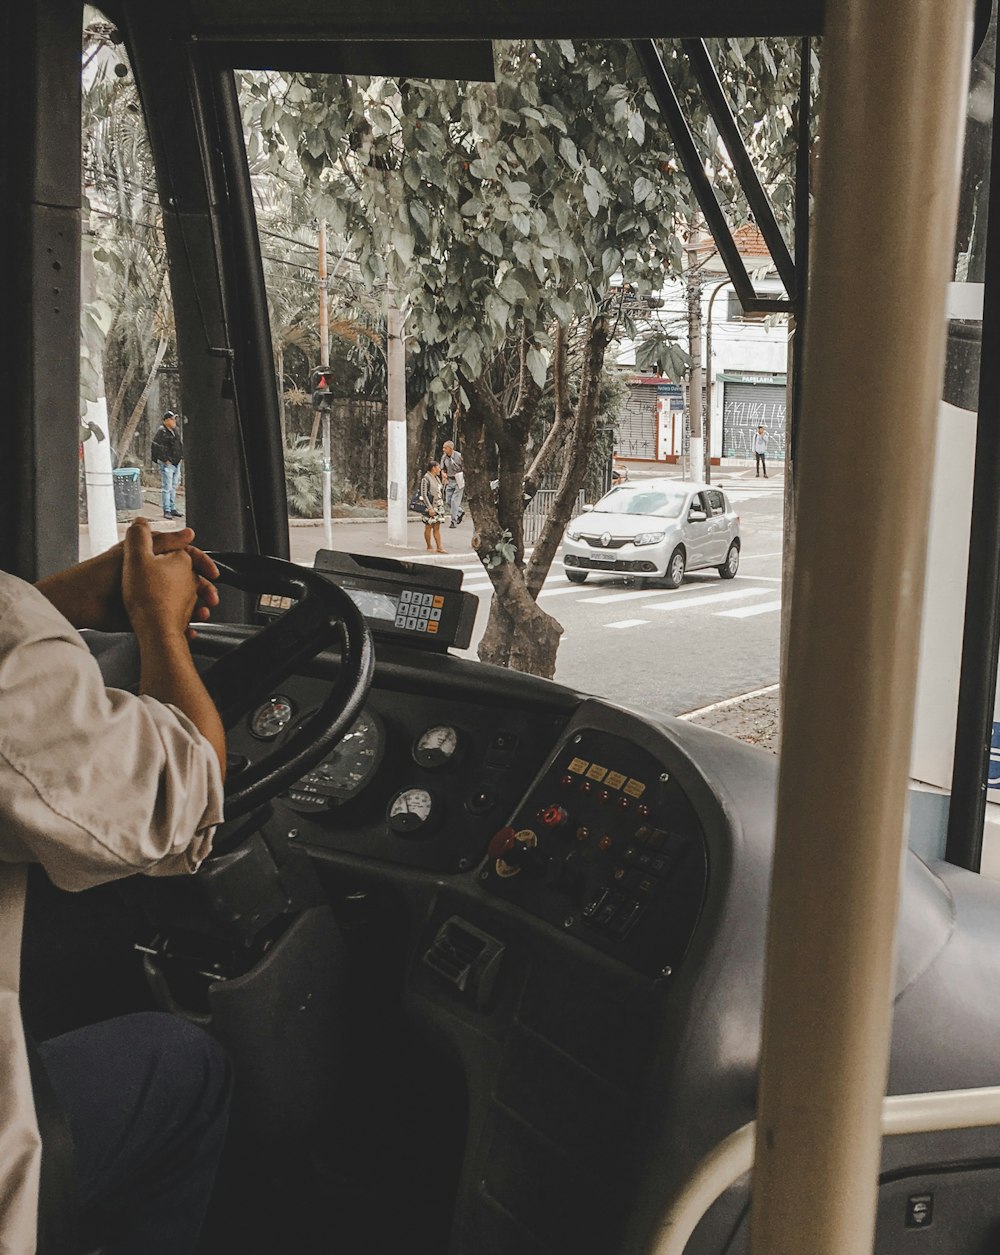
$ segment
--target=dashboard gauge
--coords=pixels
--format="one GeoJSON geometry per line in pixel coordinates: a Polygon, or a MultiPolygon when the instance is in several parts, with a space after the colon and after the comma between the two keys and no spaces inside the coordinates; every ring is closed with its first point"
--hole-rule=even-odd
{"type": "Polygon", "coordinates": [[[273,740],[288,726],[294,715],[294,707],[290,699],[284,696],[277,695],[270,698],[253,713],[250,722],[250,730],[255,737],[262,740],[273,740]]]}
{"type": "Polygon", "coordinates": [[[426,768],[437,768],[456,761],[459,757],[460,743],[459,735],[455,728],[447,725],[438,725],[426,729],[416,740],[413,747],[413,757],[417,764],[426,768]]]}
{"type": "Polygon", "coordinates": [[[374,712],[365,711],[354,722],[333,751],[288,790],[287,799],[293,807],[302,811],[317,811],[340,805],[358,795],[375,775],[383,755],[385,739],[381,721],[374,712]]]}
{"type": "Polygon", "coordinates": [[[416,835],[428,830],[436,819],[436,805],[432,793],[420,788],[410,788],[397,793],[390,803],[387,814],[387,821],[391,830],[400,835],[416,835]]]}

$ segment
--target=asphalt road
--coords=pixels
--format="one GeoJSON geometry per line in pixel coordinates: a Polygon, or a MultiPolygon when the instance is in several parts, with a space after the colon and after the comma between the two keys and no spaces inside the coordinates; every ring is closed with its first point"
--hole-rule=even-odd
{"type": "MultiPolygon", "coordinates": [[[[760,486],[746,481],[724,485],[740,514],[743,545],[740,570],[734,581],[722,581],[715,570],[691,573],[677,591],[655,586],[637,590],[618,576],[591,576],[584,585],[568,583],[558,555],[539,601],[565,628],[557,657],[556,681],[625,704],[677,715],[778,682],[781,592],[782,486],[774,480],[760,486]]],[[[464,570],[464,588],[479,595],[480,605],[470,656],[476,657],[476,646],[486,624],[491,587],[467,541],[472,532],[467,522],[457,530],[442,532],[450,553],[425,560],[464,570]]]]}

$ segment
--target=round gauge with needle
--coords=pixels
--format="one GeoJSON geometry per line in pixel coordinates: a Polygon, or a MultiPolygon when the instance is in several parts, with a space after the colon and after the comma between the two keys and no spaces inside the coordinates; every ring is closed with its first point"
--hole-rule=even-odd
{"type": "Polygon", "coordinates": [[[253,713],[250,720],[250,730],[255,737],[262,740],[270,740],[276,738],[290,723],[294,714],[294,706],[290,699],[281,695],[275,695],[270,698],[253,713]]]}
{"type": "Polygon", "coordinates": [[[412,752],[415,762],[422,767],[433,769],[457,762],[460,756],[461,744],[459,734],[454,727],[447,725],[438,725],[427,728],[416,740],[412,752]]]}
{"type": "Polygon", "coordinates": [[[390,829],[397,834],[406,836],[419,835],[429,830],[437,818],[437,808],[433,795],[425,789],[417,788],[408,788],[397,793],[390,803],[387,813],[387,822],[390,829]]]}

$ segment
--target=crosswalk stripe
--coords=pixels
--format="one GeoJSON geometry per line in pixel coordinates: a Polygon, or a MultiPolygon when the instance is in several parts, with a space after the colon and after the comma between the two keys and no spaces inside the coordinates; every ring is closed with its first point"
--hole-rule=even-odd
{"type": "Polygon", "coordinates": [[[654,598],[663,595],[665,590],[661,588],[653,590],[636,590],[627,592],[584,597],[580,598],[582,604],[611,604],[625,601],[654,598]]]}
{"type": "MultiPolygon", "coordinates": [[[[662,589],[645,590],[583,598],[580,600],[587,604],[609,604],[628,600],[649,599],[664,596],[667,590],[662,589]]],[[[699,585],[691,585],[671,593],[671,602],[663,605],[677,605],[696,604],[705,599],[697,596],[699,585]]],[[[763,593],[768,590],[747,586],[712,595],[711,598],[729,599],[763,593]]]]}
{"type": "Polygon", "coordinates": [[[637,626],[648,624],[649,620],[635,619],[626,620],[609,623],[604,625],[605,627],[619,629],[625,629],[637,626]]]}
{"type": "Polygon", "coordinates": [[[579,593],[580,589],[578,585],[568,584],[549,587],[547,586],[540,590],[539,597],[546,596],[554,596],[565,595],[571,593],[579,593]]]}
{"type": "Polygon", "coordinates": [[[770,602],[719,612],[719,617],[730,617],[743,618],[763,614],[780,610],[782,604],[780,600],[775,600],[770,602]]]}
{"type": "Polygon", "coordinates": [[[645,609],[663,611],[681,609],[691,606],[698,606],[741,599],[746,597],[759,596],[768,593],[769,589],[748,587],[711,594],[691,597],[681,600],[674,599],[646,606],[645,609]]]}

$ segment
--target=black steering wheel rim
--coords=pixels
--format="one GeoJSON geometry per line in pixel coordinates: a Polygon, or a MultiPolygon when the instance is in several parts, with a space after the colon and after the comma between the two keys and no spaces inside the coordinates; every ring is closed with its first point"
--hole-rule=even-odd
{"type": "Polygon", "coordinates": [[[272,557],[223,552],[209,554],[220,570],[218,582],[250,593],[289,596],[295,603],[284,614],[213,663],[201,677],[228,730],[299,666],[339,641],[341,663],[335,683],[326,699],[308,719],[261,761],[233,774],[226,782],[224,815],[227,821],[247,814],[297,781],[331,751],[358,717],[370,689],[374,670],[374,649],[370,631],[358,607],[343,589],[309,569],[272,557]]]}

